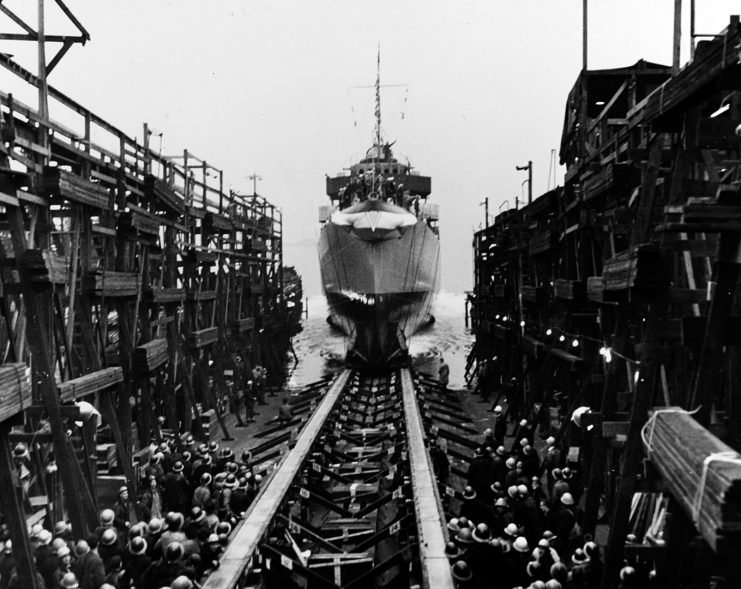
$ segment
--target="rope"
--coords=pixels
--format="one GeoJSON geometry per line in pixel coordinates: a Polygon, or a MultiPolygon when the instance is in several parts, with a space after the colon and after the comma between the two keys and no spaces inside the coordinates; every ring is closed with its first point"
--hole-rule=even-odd
{"type": "Polygon", "coordinates": [[[731,450],[711,454],[704,459],[700,481],[693,503],[692,510],[692,517],[693,523],[697,526],[700,522],[699,518],[704,497],[708,471],[711,463],[716,462],[722,462],[728,464],[733,464],[741,466],[741,456],[736,452],[731,450]]]}
{"type": "Polygon", "coordinates": [[[640,433],[644,446],[646,450],[647,458],[651,459],[652,448],[654,432],[657,418],[659,414],[682,414],[693,415],[701,409],[701,405],[692,411],[688,411],[682,408],[675,407],[655,409],[653,413],[641,429],[640,433]],[[650,429],[648,436],[648,441],[646,438],[646,429],[650,429]]]}

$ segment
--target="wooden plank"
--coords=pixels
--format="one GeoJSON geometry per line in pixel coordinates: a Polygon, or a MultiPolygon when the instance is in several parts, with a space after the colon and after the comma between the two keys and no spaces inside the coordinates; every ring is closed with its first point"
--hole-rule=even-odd
{"type": "Polygon", "coordinates": [[[78,400],[85,397],[102,391],[123,382],[123,370],[119,367],[112,367],[103,369],[63,382],[58,383],[57,387],[59,391],[61,401],[66,402],[78,400]]]}
{"type": "Polygon", "coordinates": [[[451,573],[451,568],[445,552],[446,538],[443,531],[446,520],[439,494],[433,468],[424,442],[425,434],[410,371],[404,368],[401,373],[402,392],[411,476],[417,527],[423,584],[425,588],[446,589],[455,587],[451,573]]]}
{"type": "Polygon", "coordinates": [[[0,423],[16,416],[32,403],[31,393],[32,389],[31,384],[31,372],[29,367],[24,363],[8,363],[0,365],[0,423]]]}
{"type": "Polygon", "coordinates": [[[263,536],[269,528],[287,492],[293,484],[303,462],[312,448],[316,438],[329,416],[339,396],[349,379],[350,370],[345,369],[338,377],[324,396],[322,401],[313,413],[302,430],[291,452],[286,454],[277,469],[264,484],[260,493],[248,510],[245,516],[233,533],[231,541],[220,561],[220,566],[212,572],[202,585],[202,589],[223,589],[237,586],[263,536]]]}
{"type": "Polygon", "coordinates": [[[603,421],[601,424],[601,434],[603,438],[616,438],[621,437],[626,438],[629,430],[629,421],[603,421]]]}
{"type": "Polygon", "coordinates": [[[0,204],[7,206],[11,206],[18,207],[20,202],[16,196],[12,196],[8,194],[0,192],[0,204]]]}
{"type": "Polygon", "coordinates": [[[88,273],[83,278],[83,290],[88,294],[94,296],[116,298],[136,296],[140,291],[140,282],[139,275],[135,272],[121,272],[109,270],[88,273]]]}
{"type": "Polygon", "coordinates": [[[43,170],[42,189],[45,195],[53,197],[62,198],[99,209],[108,209],[110,199],[109,190],[97,183],[84,179],[58,167],[48,167],[43,170]]]}
{"type": "Polygon", "coordinates": [[[166,338],[156,338],[148,342],[135,348],[133,358],[133,367],[140,372],[152,372],[164,364],[168,361],[168,343],[166,338]]]}

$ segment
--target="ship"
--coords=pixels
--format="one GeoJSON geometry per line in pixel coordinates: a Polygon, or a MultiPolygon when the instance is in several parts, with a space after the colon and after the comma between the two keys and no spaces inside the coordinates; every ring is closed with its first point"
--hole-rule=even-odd
{"type": "Polygon", "coordinates": [[[329,309],[328,321],[348,337],[347,363],[374,366],[408,363],[408,341],[418,331],[433,322],[432,307],[439,282],[439,219],[437,204],[427,202],[431,191],[431,178],[417,173],[408,161],[404,164],[395,158],[392,149],[394,143],[385,142],[381,131],[380,61],[376,80],[375,121],[373,143],[361,160],[342,173],[326,177],[326,192],[332,204],[320,207],[321,230],[318,247],[322,285],[329,309]]]}

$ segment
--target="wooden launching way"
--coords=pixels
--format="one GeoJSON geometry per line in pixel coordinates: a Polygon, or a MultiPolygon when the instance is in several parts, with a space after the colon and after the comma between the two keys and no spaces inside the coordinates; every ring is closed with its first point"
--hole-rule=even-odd
{"type": "Polygon", "coordinates": [[[240,395],[257,363],[268,368],[268,385],[282,383],[288,341],[282,271],[282,221],[280,211],[259,194],[241,195],[225,189],[223,172],[185,149],[179,156],[164,157],[150,146],[151,131],[145,124],[140,142],[47,84],[47,75],[74,42],[85,42],[90,36],[62,2],[57,2],[80,32],[79,37],[44,37],[42,7],[37,31],[5,7],[2,11],[28,32],[6,38],[38,42],[41,68],[37,75],[23,68],[6,53],[0,54],[0,65],[17,77],[17,85],[0,89],[0,380],[0,411],[2,471],[13,473],[11,485],[2,485],[2,510],[10,525],[22,584],[33,588],[25,525],[47,518],[52,523],[68,515],[78,538],[98,525],[98,508],[109,505],[122,483],[135,492],[139,480],[135,460],[146,460],[150,441],[191,432],[201,439],[230,436],[222,416],[232,393],[240,395]],[[38,88],[39,103],[34,107],[20,102],[12,93],[38,88]],[[101,409],[102,423],[97,428],[89,406],[81,411],[79,401],[89,401],[101,409]],[[47,64],[44,44],[63,41],[62,50],[47,64]]]}
{"type": "Polygon", "coordinates": [[[425,444],[426,433],[416,395],[418,386],[407,369],[382,373],[366,373],[346,369],[329,386],[311,394],[310,416],[296,424],[286,424],[291,447],[269,478],[237,529],[220,565],[203,583],[204,589],[244,587],[261,578],[268,587],[280,587],[302,578],[313,587],[372,587],[393,581],[399,585],[442,589],[454,586],[445,550],[444,519],[436,482],[425,444]]]}
{"type": "Polygon", "coordinates": [[[741,32],[738,17],[731,17],[728,27],[709,41],[699,42],[692,61],[674,75],[670,67],[641,61],[625,69],[582,71],[568,98],[560,154],[566,168],[565,185],[540,196],[526,207],[497,215],[494,224],[475,234],[475,288],[469,302],[477,338],[469,366],[469,376],[487,358],[489,383],[509,386],[510,410],[523,417],[538,407],[542,433],[553,433],[586,482],[584,530],[591,533],[607,527],[605,587],[615,587],[624,558],[640,559],[656,570],[661,586],[672,587],[700,572],[691,569],[690,542],[695,537],[714,553],[711,567],[733,587],[741,583],[736,557],[741,546],[738,487],[741,483],[740,320],[739,274],[741,234],[741,110],[739,51],[741,32]],[[573,411],[588,406],[589,412],[572,421],[573,411]]]}

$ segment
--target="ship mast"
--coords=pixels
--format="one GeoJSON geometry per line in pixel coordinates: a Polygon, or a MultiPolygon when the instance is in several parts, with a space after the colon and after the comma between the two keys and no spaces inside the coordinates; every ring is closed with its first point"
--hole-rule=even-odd
{"type": "Polygon", "coordinates": [[[375,98],[375,116],[376,120],[375,133],[375,143],[379,148],[381,145],[381,114],[380,91],[380,45],[379,43],[377,58],[377,78],[375,88],[376,95],[375,98]]]}
{"type": "Polygon", "coordinates": [[[376,192],[376,182],[380,182],[380,161],[381,139],[381,114],[380,91],[380,44],[379,42],[377,56],[377,77],[375,87],[375,117],[376,121],[375,130],[375,146],[374,153],[375,161],[373,179],[373,191],[376,192]]]}

